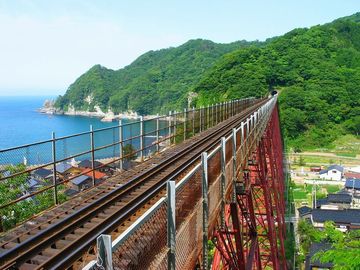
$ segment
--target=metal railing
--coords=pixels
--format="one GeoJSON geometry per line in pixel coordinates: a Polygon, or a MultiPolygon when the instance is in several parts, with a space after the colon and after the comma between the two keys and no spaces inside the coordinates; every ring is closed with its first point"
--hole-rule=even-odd
{"type": "Polygon", "coordinates": [[[166,115],[145,119],[141,116],[136,120],[120,120],[118,125],[94,130],[91,125],[89,131],[61,137],[56,137],[53,131],[51,139],[25,145],[0,150],[0,186],[12,192],[9,197],[0,199],[0,210],[1,222],[0,231],[15,226],[15,224],[27,219],[38,212],[63,202],[75,194],[93,186],[129,167],[150,157],[155,153],[163,151],[166,147],[183,141],[225,120],[241,111],[244,106],[254,102],[253,97],[240,100],[234,100],[204,107],[198,108],[185,109],[181,112],[170,112],[166,115]],[[32,210],[24,213],[24,206],[32,210]]]}
{"type": "Polygon", "coordinates": [[[227,137],[223,137],[210,153],[203,153],[200,161],[175,185],[174,179],[169,179],[167,186],[167,196],[162,198],[158,201],[112,242],[110,235],[100,235],[97,240],[98,244],[97,260],[92,261],[83,269],[189,269],[195,265],[200,256],[202,260],[202,269],[207,269],[209,251],[208,242],[208,233],[213,230],[218,216],[224,221],[225,202],[234,199],[236,177],[256,147],[265,131],[267,125],[275,105],[277,97],[275,96],[244,121],[227,137]]]}

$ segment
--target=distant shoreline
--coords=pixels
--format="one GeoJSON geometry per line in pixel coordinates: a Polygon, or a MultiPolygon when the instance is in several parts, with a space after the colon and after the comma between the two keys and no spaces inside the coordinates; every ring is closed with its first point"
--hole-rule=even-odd
{"type": "MultiPolygon", "coordinates": [[[[45,100],[43,107],[39,108],[37,111],[40,113],[50,115],[58,115],[77,116],[92,117],[101,119],[102,122],[112,122],[117,120],[126,119],[139,119],[140,117],[137,112],[131,112],[133,111],[118,113],[120,114],[115,114],[109,109],[107,113],[103,112],[99,106],[95,106],[95,112],[83,111],[79,111],[72,107],[70,107],[70,110],[65,112],[54,107],[54,101],[49,100],[45,100]]],[[[145,115],[143,119],[149,119],[156,118],[158,115],[145,115]]]]}

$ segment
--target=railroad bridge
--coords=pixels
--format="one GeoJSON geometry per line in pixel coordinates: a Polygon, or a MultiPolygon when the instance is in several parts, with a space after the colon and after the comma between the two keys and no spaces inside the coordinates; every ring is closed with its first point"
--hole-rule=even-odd
{"type": "MultiPolygon", "coordinates": [[[[140,141],[140,158],[146,160],[134,168],[117,174],[103,182],[93,187],[75,196],[66,202],[44,212],[0,237],[0,269],[211,269],[287,269],[285,256],[284,241],[286,231],[284,217],[285,208],[284,191],[283,154],[276,95],[269,98],[236,100],[207,107],[183,111],[183,117],[173,118],[169,116],[168,135],[159,136],[159,120],[157,126],[155,154],[149,159],[144,154],[145,145],[140,141]],[[171,142],[163,149],[158,149],[161,140],[171,142]],[[180,136],[183,142],[177,141],[180,136]]],[[[55,176],[53,184],[54,198],[56,204],[58,183],[55,176]]],[[[120,157],[111,162],[120,162],[121,169],[124,157],[120,151],[120,157]]],[[[92,170],[95,163],[94,151],[92,151],[92,170]]],[[[55,171],[56,159],[56,154],[53,163],[55,171]]],[[[120,135],[119,143],[123,146],[120,135]]],[[[66,184],[66,179],[60,184],[66,184]]]]}

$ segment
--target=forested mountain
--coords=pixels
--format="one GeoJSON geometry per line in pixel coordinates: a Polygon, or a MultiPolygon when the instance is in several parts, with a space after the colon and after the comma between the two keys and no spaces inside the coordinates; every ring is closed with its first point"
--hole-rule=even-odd
{"type": "Polygon", "coordinates": [[[78,110],[93,110],[95,105],[99,105],[102,109],[106,110],[110,107],[115,113],[130,110],[136,111],[141,114],[148,114],[162,112],[177,108],[181,109],[186,106],[187,98],[187,93],[197,84],[204,73],[222,56],[227,53],[246,46],[261,44],[258,42],[252,42],[240,41],[227,44],[219,44],[206,40],[196,39],[198,40],[191,40],[179,47],[164,49],[156,51],[150,51],[142,55],[131,64],[122,69],[116,71],[97,65],[78,78],[69,88],[64,96],[59,97],[56,102],[57,107],[67,111],[69,103],[78,110]]]}
{"type": "Polygon", "coordinates": [[[199,95],[193,102],[198,106],[234,98],[253,96],[259,97],[267,94],[269,90],[275,89],[279,90],[280,111],[284,134],[292,146],[317,147],[327,146],[341,134],[350,133],[359,134],[360,128],[360,13],[323,25],[308,28],[296,29],[282,36],[269,39],[265,42],[236,42],[229,44],[218,44],[205,40],[192,40],[178,47],[147,52],[124,69],[115,71],[96,65],[74,82],[63,97],[58,98],[56,106],[66,110],[71,103],[77,110],[93,110],[95,104],[106,110],[109,106],[115,113],[130,109],[142,114],[148,114],[183,108],[187,104],[188,92],[195,92],[199,95]]]}
{"type": "Polygon", "coordinates": [[[291,145],[301,147],[318,147],[327,146],[342,133],[348,133],[359,134],[360,130],[360,13],[320,26],[315,26],[308,29],[296,29],[280,37],[275,38],[262,47],[251,47],[238,50],[226,55],[214,65],[195,88],[199,95],[197,102],[200,105],[238,97],[253,96],[259,97],[267,94],[269,90],[276,89],[280,91],[279,97],[283,130],[291,145]]]}

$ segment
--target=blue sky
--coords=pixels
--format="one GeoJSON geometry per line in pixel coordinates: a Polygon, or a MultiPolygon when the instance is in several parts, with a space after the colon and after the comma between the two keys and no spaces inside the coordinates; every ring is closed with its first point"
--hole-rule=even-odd
{"type": "Polygon", "coordinates": [[[360,0],[285,0],[240,0],[236,1],[226,0],[219,1],[203,0],[162,1],[130,0],[126,1],[66,0],[58,1],[0,0],[0,95],[52,95],[63,94],[71,83],[94,64],[100,64],[113,69],[121,68],[129,64],[144,52],[179,45],[190,39],[199,38],[209,39],[218,42],[225,43],[243,39],[250,40],[263,40],[269,37],[283,34],[297,27],[307,27],[328,22],[340,17],[350,15],[360,10],[360,0]]]}

